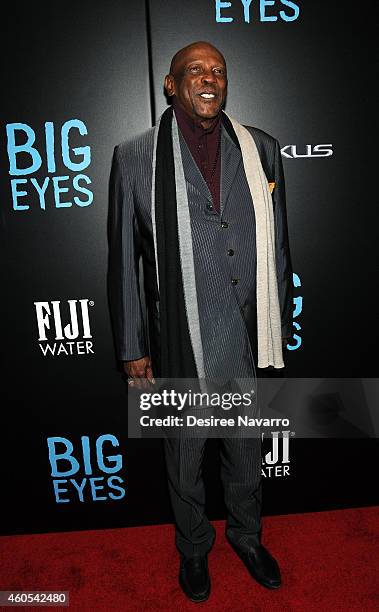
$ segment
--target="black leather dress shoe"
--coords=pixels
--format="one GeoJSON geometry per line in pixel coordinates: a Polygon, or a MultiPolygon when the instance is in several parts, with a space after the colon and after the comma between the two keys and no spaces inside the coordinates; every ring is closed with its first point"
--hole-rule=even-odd
{"type": "Polygon", "coordinates": [[[252,577],[259,583],[269,589],[275,589],[281,587],[281,578],[279,566],[277,562],[263,545],[251,546],[248,549],[244,550],[238,547],[228,538],[227,538],[232,547],[243,562],[252,577]]]}
{"type": "Polygon", "coordinates": [[[179,577],[179,583],[187,597],[194,602],[201,602],[207,600],[209,596],[211,584],[208,569],[207,555],[196,555],[189,558],[182,557],[181,559],[179,577]]]}

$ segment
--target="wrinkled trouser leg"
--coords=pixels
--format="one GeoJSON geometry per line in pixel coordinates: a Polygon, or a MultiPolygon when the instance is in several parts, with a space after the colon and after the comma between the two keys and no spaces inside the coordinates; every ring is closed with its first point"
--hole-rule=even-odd
{"type": "Polygon", "coordinates": [[[261,464],[261,440],[259,436],[254,438],[237,438],[220,440],[221,444],[221,474],[224,490],[224,497],[228,513],[226,529],[226,533],[229,539],[238,546],[243,548],[247,546],[259,544],[262,530],[261,517],[262,493],[261,464]]]}
{"type": "Polygon", "coordinates": [[[183,555],[188,557],[197,554],[206,554],[212,547],[215,537],[215,530],[208,520],[204,512],[205,500],[205,492],[202,474],[202,465],[206,438],[169,438],[164,441],[165,454],[168,477],[169,491],[176,524],[176,546],[183,555]]]}

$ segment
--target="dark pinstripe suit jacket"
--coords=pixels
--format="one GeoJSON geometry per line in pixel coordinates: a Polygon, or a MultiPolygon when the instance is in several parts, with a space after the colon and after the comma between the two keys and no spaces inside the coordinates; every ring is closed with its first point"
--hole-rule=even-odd
{"type": "MultiPolygon", "coordinates": [[[[220,215],[213,210],[210,192],[182,136],[181,148],[189,202],[200,325],[206,376],[224,381],[232,377],[251,377],[257,359],[256,322],[256,261],[254,209],[242,162],[241,152],[222,127],[221,154],[221,190],[220,215]]],[[[109,271],[110,302],[118,357],[122,360],[130,360],[151,354],[154,374],[159,377],[159,297],[157,288],[151,214],[151,203],[153,128],[143,134],[116,147],[113,158],[110,188],[109,240],[110,244],[109,271]],[[141,255],[143,264],[144,290],[147,308],[147,321],[144,320],[140,299],[139,259],[141,255]]],[[[284,179],[279,143],[272,137],[258,128],[248,127],[256,143],[267,179],[276,184],[272,195],[276,230],[276,263],[283,336],[291,334],[292,322],[292,271],[287,228],[284,179]]]]}

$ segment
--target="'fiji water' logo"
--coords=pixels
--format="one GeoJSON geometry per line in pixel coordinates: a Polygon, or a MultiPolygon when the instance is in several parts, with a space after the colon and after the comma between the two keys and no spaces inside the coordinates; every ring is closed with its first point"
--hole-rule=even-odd
{"type": "Polygon", "coordinates": [[[294,431],[287,430],[285,431],[270,432],[268,436],[262,433],[262,467],[261,474],[265,478],[290,476],[290,452],[289,439],[295,435],[294,431]],[[266,440],[268,444],[271,441],[271,448],[269,452],[264,452],[266,449],[266,440]]]}
{"type": "Polygon", "coordinates": [[[44,357],[49,356],[58,356],[83,355],[94,354],[89,312],[90,308],[94,306],[94,301],[87,299],[71,299],[64,303],[59,300],[34,302],[35,308],[38,331],[38,339],[39,347],[44,357]]]}
{"type": "Polygon", "coordinates": [[[97,437],[95,441],[91,441],[89,436],[82,436],[79,443],[74,444],[69,438],[59,436],[47,438],[49,457],[54,494],[56,503],[68,503],[74,501],[84,502],[118,500],[124,499],[125,493],[124,478],[122,474],[123,460],[121,453],[114,454],[113,449],[120,446],[117,437],[111,434],[105,434],[97,437]]]}

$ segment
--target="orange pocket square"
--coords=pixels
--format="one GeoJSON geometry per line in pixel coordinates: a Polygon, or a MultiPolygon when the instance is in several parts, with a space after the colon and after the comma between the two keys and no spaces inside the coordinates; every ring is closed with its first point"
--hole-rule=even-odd
{"type": "Polygon", "coordinates": [[[268,182],[269,189],[271,194],[272,194],[276,184],[275,182],[268,182]]]}

